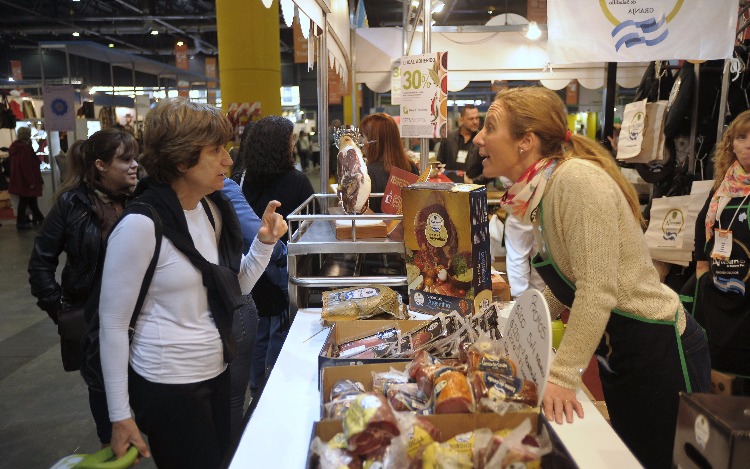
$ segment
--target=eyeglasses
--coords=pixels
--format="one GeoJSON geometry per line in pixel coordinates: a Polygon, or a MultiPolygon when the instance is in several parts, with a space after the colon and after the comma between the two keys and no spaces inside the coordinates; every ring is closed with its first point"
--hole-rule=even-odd
{"type": "Polygon", "coordinates": [[[360,136],[359,140],[358,141],[359,146],[361,147],[365,145],[372,144],[377,142],[377,140],[367,140],[364,136],[360,136]]]}

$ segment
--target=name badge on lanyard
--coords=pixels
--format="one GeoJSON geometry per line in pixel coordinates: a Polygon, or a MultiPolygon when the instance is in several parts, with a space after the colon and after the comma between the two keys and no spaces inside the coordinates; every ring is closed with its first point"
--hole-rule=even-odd
{"type": "Polygon", "coordinates": [[[722,260],[729,260],[732,250],[732,234],[731,230],[715,229],[715,240],[713,249],[711,253],[711,258],[722,260]]]}
{"type": "Polygon", "coordinates": [[[468,155],[468,151],[466,150],[459,150],[457,153],[456,162],[459,163],[465,163],[466,160],[468,155]]]}

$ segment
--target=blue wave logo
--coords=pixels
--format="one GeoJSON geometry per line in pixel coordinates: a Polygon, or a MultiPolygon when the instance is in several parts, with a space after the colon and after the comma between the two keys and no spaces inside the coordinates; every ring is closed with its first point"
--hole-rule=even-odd
{"type": "Polygon", "coordinates": [[[731,278],[726,278],[717,276],[714,280],[714,284],[716,288],[723,292],[730,292],[737,293],[744,296],[746,289],[745,284],[741,281],[737,279],[731,278]]]}
{"type": "Polygon", "coordinates": [[[617,52],[623,45],[627,48],[642,44],[649,46],[654,46],[664,41],[669,33],[666,16],[662,15],[661,19],[657,21],[655,17],[640,21],[627,20],[617,25],[611,33],[613,38],[618,38],[615,47],[617,52]]]}
{"type": "Polygon", "coordinates": [[[678,233],[669,231],[668,231],[663,235],[663,239],[668,241],[672,241],[676,240],[676,237],[678,233]]]}

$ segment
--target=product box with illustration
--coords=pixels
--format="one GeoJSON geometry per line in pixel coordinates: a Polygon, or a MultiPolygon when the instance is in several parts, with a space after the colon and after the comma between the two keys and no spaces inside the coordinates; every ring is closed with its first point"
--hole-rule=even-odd
{"type": "Polygon", "coordinates": [[[457,312],[465,316],[490,304],[492,298],[489,227],[486,188],[480,185],[424,182],[402,187],[404,236],[410,310],[429,314],[457,312]]]}
{"type": "Polygon", "coordinates": [[[748,467],[750,460],[750,397],[717,395],[708,393],[697,393],[689,394],[681,393],[678,413],[673,458],[673,462],[676,467],[685,469],[692,468],[735,469],[748,467]]]}

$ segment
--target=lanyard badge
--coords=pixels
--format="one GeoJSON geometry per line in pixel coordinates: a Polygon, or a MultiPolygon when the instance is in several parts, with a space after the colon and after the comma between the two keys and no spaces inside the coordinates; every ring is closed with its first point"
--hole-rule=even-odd
{"type": "Polygon", "coordinates": [[[729,260],[732,249],[732,234],[731,230],[715,229],[715,241],[711,255],[712,259],[729,260]]]}

